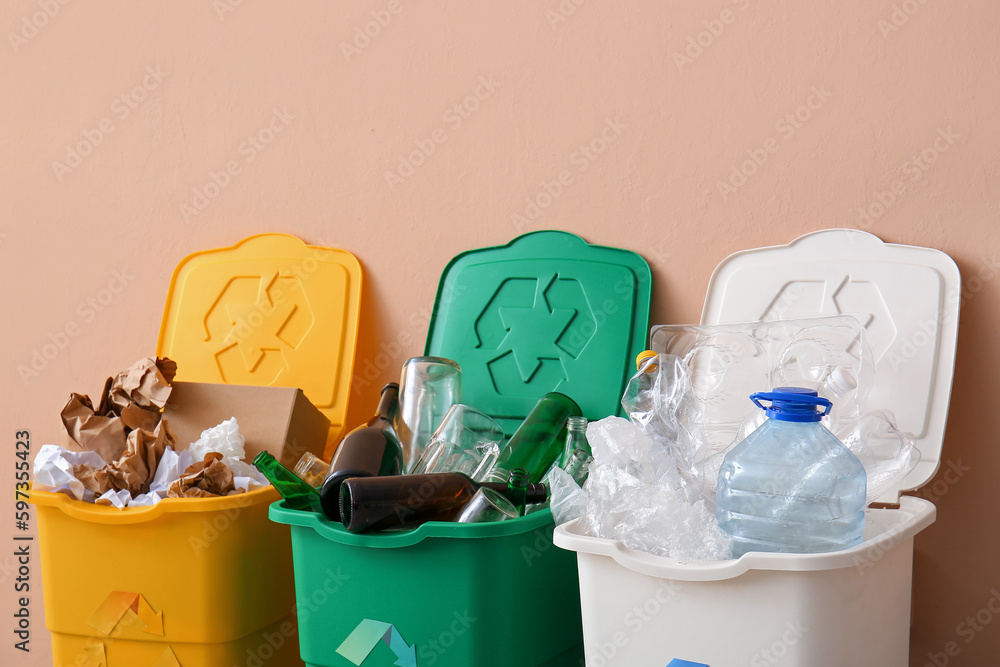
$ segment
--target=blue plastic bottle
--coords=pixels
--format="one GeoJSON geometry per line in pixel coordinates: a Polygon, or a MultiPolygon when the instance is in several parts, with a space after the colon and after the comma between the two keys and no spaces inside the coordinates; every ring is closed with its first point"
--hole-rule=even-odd
{"type": "Polygon", "coordinates": [[[772,392],[752,394],[749,398],[766,413],[768,420],[732,449],[725,457],[718,479],[716,512],[721,528],[733,537],[733,557],[737,558],[750,551],[797,553],[830,552],[858,545],[863,541],[866,495],[866,473],[859,459],[819,422],[829,411],[832,402],[818,396],[816,391],[793,387],[781,387],[772,392]]]}

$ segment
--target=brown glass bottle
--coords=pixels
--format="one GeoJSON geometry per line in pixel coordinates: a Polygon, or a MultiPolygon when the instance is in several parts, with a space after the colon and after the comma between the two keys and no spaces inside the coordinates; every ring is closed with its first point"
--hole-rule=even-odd
{"type": "Polygon", "coordinates": [[[351,532],[358,532],[391,528],[413,527],[428,521],[452,521],[480,487],[486,487],[497,491],[516,504],[545,502],[549,490],[542,484],[524,484],[495,482],[477,483],[462,473],[442,473],[398,476],[355,478],[346,480],[341,487],[341,515],[344,526],[351,532]]]}
{"type": "Polygon", "coordinates": [[[375,414],[368,422],[352,430],[341,441],[333,457],[326,477],[320,491],[320,498],[324,513],[332,520],[340,520],[340,490],[344,481],[353,477],[367,477],[389,475],[400,475],[403,471],[403,452],[399,441],[390,424],[394,413],[398,408],[398,383],[389,383],[383,388],[379,404],[375,414]]]}

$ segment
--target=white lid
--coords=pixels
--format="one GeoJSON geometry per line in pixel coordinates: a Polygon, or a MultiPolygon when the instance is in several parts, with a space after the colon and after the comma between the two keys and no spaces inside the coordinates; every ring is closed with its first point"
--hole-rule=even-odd
{"type": "Polygon", "coordinates": [[[898,429],[912,433],[922,458],[895,490],[877,500],[896,503],[900,492],[919,488],[932,478],[939,467],[954,368],[961,289],[958,267],[948,255],[936,249],[883,243],[877,236],[853,229],[822,230],[805,235],[788,244],[733,253],[719,264],[711,278],[702,316],[702,324],[719,324],[852,314],[862,322],[874,355],[877,378],[867,400],[868,409],[888,409],[895,415],[898,429]]]}

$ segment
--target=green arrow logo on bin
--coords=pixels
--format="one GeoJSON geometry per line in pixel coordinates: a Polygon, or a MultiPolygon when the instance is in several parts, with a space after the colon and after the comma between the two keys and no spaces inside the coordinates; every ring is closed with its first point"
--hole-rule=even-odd
{"type": "Polygon", "coordinates": [[[399,667],[417,667],[414,645],[408,645],[394,626],[388,623],[370,619],[364,619],[344,641],[336,652],[357,666],[361,665],[380,641],[384,641],[396,655],[398,659],[394,664],[399,667]]]}

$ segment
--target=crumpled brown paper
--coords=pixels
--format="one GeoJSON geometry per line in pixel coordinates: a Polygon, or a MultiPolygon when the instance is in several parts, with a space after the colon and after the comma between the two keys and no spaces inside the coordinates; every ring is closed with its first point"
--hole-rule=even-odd
{"type": "Polygon", "coordinates": [[[108,396],[117,415],[130,406],[149,409],[157,413],[163,408],[170,394],[170,384],[176,374],[176,363],[168,358],[149,357],[137,362],[114,378],[108,396]]]}
{"type": "Polygon", "coordinates": [[[72,440],[83,450],[96,451],[106,462],[117,461],[125,453],[128,433],[140,430],[153,432],[160,420],[160,413],[170,394],[170,384],[176,373],[176,363],[167,358],[149,357],[139,361],[106,382],[97,410],[88,396],[72,393],[61,413],[62,420],[72,440]]]}
{"type": "Polygon", "coordinates": [[[72,393],[61,414],[62,420],[71,438],[82,449],[96,452],[106,461],[116,460],[124,452],[126,437],[122,420],[113,414],[106,416],[95,410],[89,396],[72,393]]]}
{"type": "Polygon", "coordinates": [[[222,460],[222,454],[215,452],[206,453],[204,460],[193,464],[185,470],[184,475],[172,483],[168,490],[167,497],[212,497],[238,494],[244,492],[234,486],[234,477],[232,471],[222,460]]]}
{"type": "Polygon", "coordinates": [[[107,465],[101,468],[94,468],[93,466],[81,464],[74,466],[73,474],[84,486],[87,489],[91,491],[97,496],[102,495],[113,488],[112,478],[111,473],[107,465]]]}
{"type": "Polygon", "coordinates": [[[150,483],[154,477],[158,463],[167,445],[175,446],[176,438],[170,429],[167,420],[159,422],[152,432],[142,429],[135,430],[129,433],[125,450],[119,458],[101,468],[85,465],[74,465],[74,475],[90,490],[101,496],[109,490],[128,490],[133,497],[148,492],[150,483]]]}

